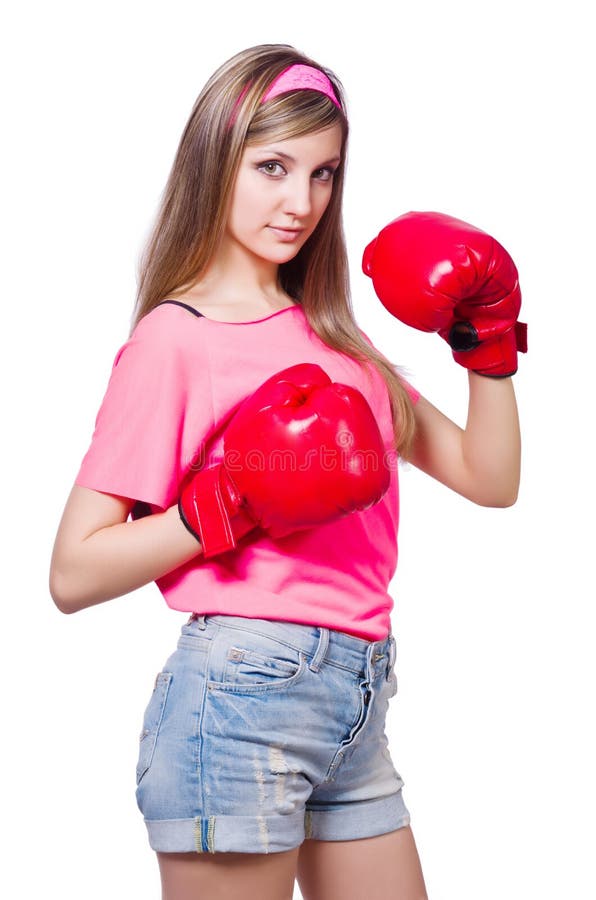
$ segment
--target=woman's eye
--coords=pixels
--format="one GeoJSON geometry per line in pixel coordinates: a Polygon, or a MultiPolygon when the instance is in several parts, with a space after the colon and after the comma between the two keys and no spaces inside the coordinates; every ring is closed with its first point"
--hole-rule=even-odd
{"type": "MultiPolygon", "coordinates": [[[[267,176],[276,177],[286,173],[285,169],[280,162],[271,160],[257,165],[257,169],[264,172],[267,176]]],[[[335,173],[335,169],[328,167],[323,167],[313,172],[313,177],[317,180],[325,182],[330,181],[335,173]]]]}
{"type": "Polygon", "coordinates": [[[273,161],[269,161],[261,164],[257,167],[261,170],[264,170],[267,175],[273,175],[280,174],[273,171],[276,169],[281,169],[284,171],[280,163],[273,161]]]}
{"type": "Polygon", "coordinates": [[[315,176],[320,176],[320,180],[325,181],[330,181],[335,173],[335,170],[329,167],[323,167],[314,173],[315,176]]]}

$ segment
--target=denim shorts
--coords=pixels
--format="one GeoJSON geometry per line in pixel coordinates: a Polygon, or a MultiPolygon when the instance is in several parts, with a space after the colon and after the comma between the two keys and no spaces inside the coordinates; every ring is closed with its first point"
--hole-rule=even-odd
{"type": "Polygon", "coordinates": [[[408,825],[411,819],[402,797],[403,781],[392,762],[384,729],[389,700],[396,694],[395,639],[391,632],[385,640],[370,641],[325,627],[223,614],[192,615],[181,631],[176,648],[156,677],[153,691],[144,713],[136,774],[136,801],[147,825],[150,847],[161,852],[221,852],[273,853],[293,849],[309,838],[332,841],[357,839],[379,835],[408,825]]]}

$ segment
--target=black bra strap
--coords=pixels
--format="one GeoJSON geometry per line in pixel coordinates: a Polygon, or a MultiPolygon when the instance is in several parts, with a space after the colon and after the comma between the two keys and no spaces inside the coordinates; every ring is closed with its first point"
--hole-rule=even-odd
{"type": "Polygon", "coordinates": [[[156,305],[162,305],[166,303],[170,303],[176,305],[178,305],[186,309],[195,315],[199,317],[204,317],[202,313],[190,306],[180,301],[174,300],[165,300],[156,305]]]}

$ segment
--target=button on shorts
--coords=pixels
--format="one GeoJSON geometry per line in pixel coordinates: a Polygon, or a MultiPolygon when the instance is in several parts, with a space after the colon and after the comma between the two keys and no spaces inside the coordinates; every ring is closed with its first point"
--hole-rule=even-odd
{"type": "Polygon", "coordinates": [[[155,685],[144,714],[136,774],[136,799],[148,830],[149,844],[155,851],[213,853],[223,851],[271,853],[293,849],[309,838],[333,841],[371,837],[409,825],[410,816],[402,797],[403,781],[392,762],[384,728],[389,701],[397,691],[394,635],[374,642],[324,627],[238,616],[193,614],[182,628],[177,647],[155,679],[155,685]]]}

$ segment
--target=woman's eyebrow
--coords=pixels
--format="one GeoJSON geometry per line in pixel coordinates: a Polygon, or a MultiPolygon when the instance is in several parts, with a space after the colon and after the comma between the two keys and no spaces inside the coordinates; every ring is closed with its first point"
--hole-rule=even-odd
{"type": "MultiPolygon", "coordinates": [[[[292,156],[281,151],[274,149],[268,149],[266,148],[261,151],[262,153],[274,155],[293,163],[297,162],[292,156]]],[[[329,159],[320,164],[325,165],[331,163],[340,162],[340,156],[336,156],[329,159]]]]}

